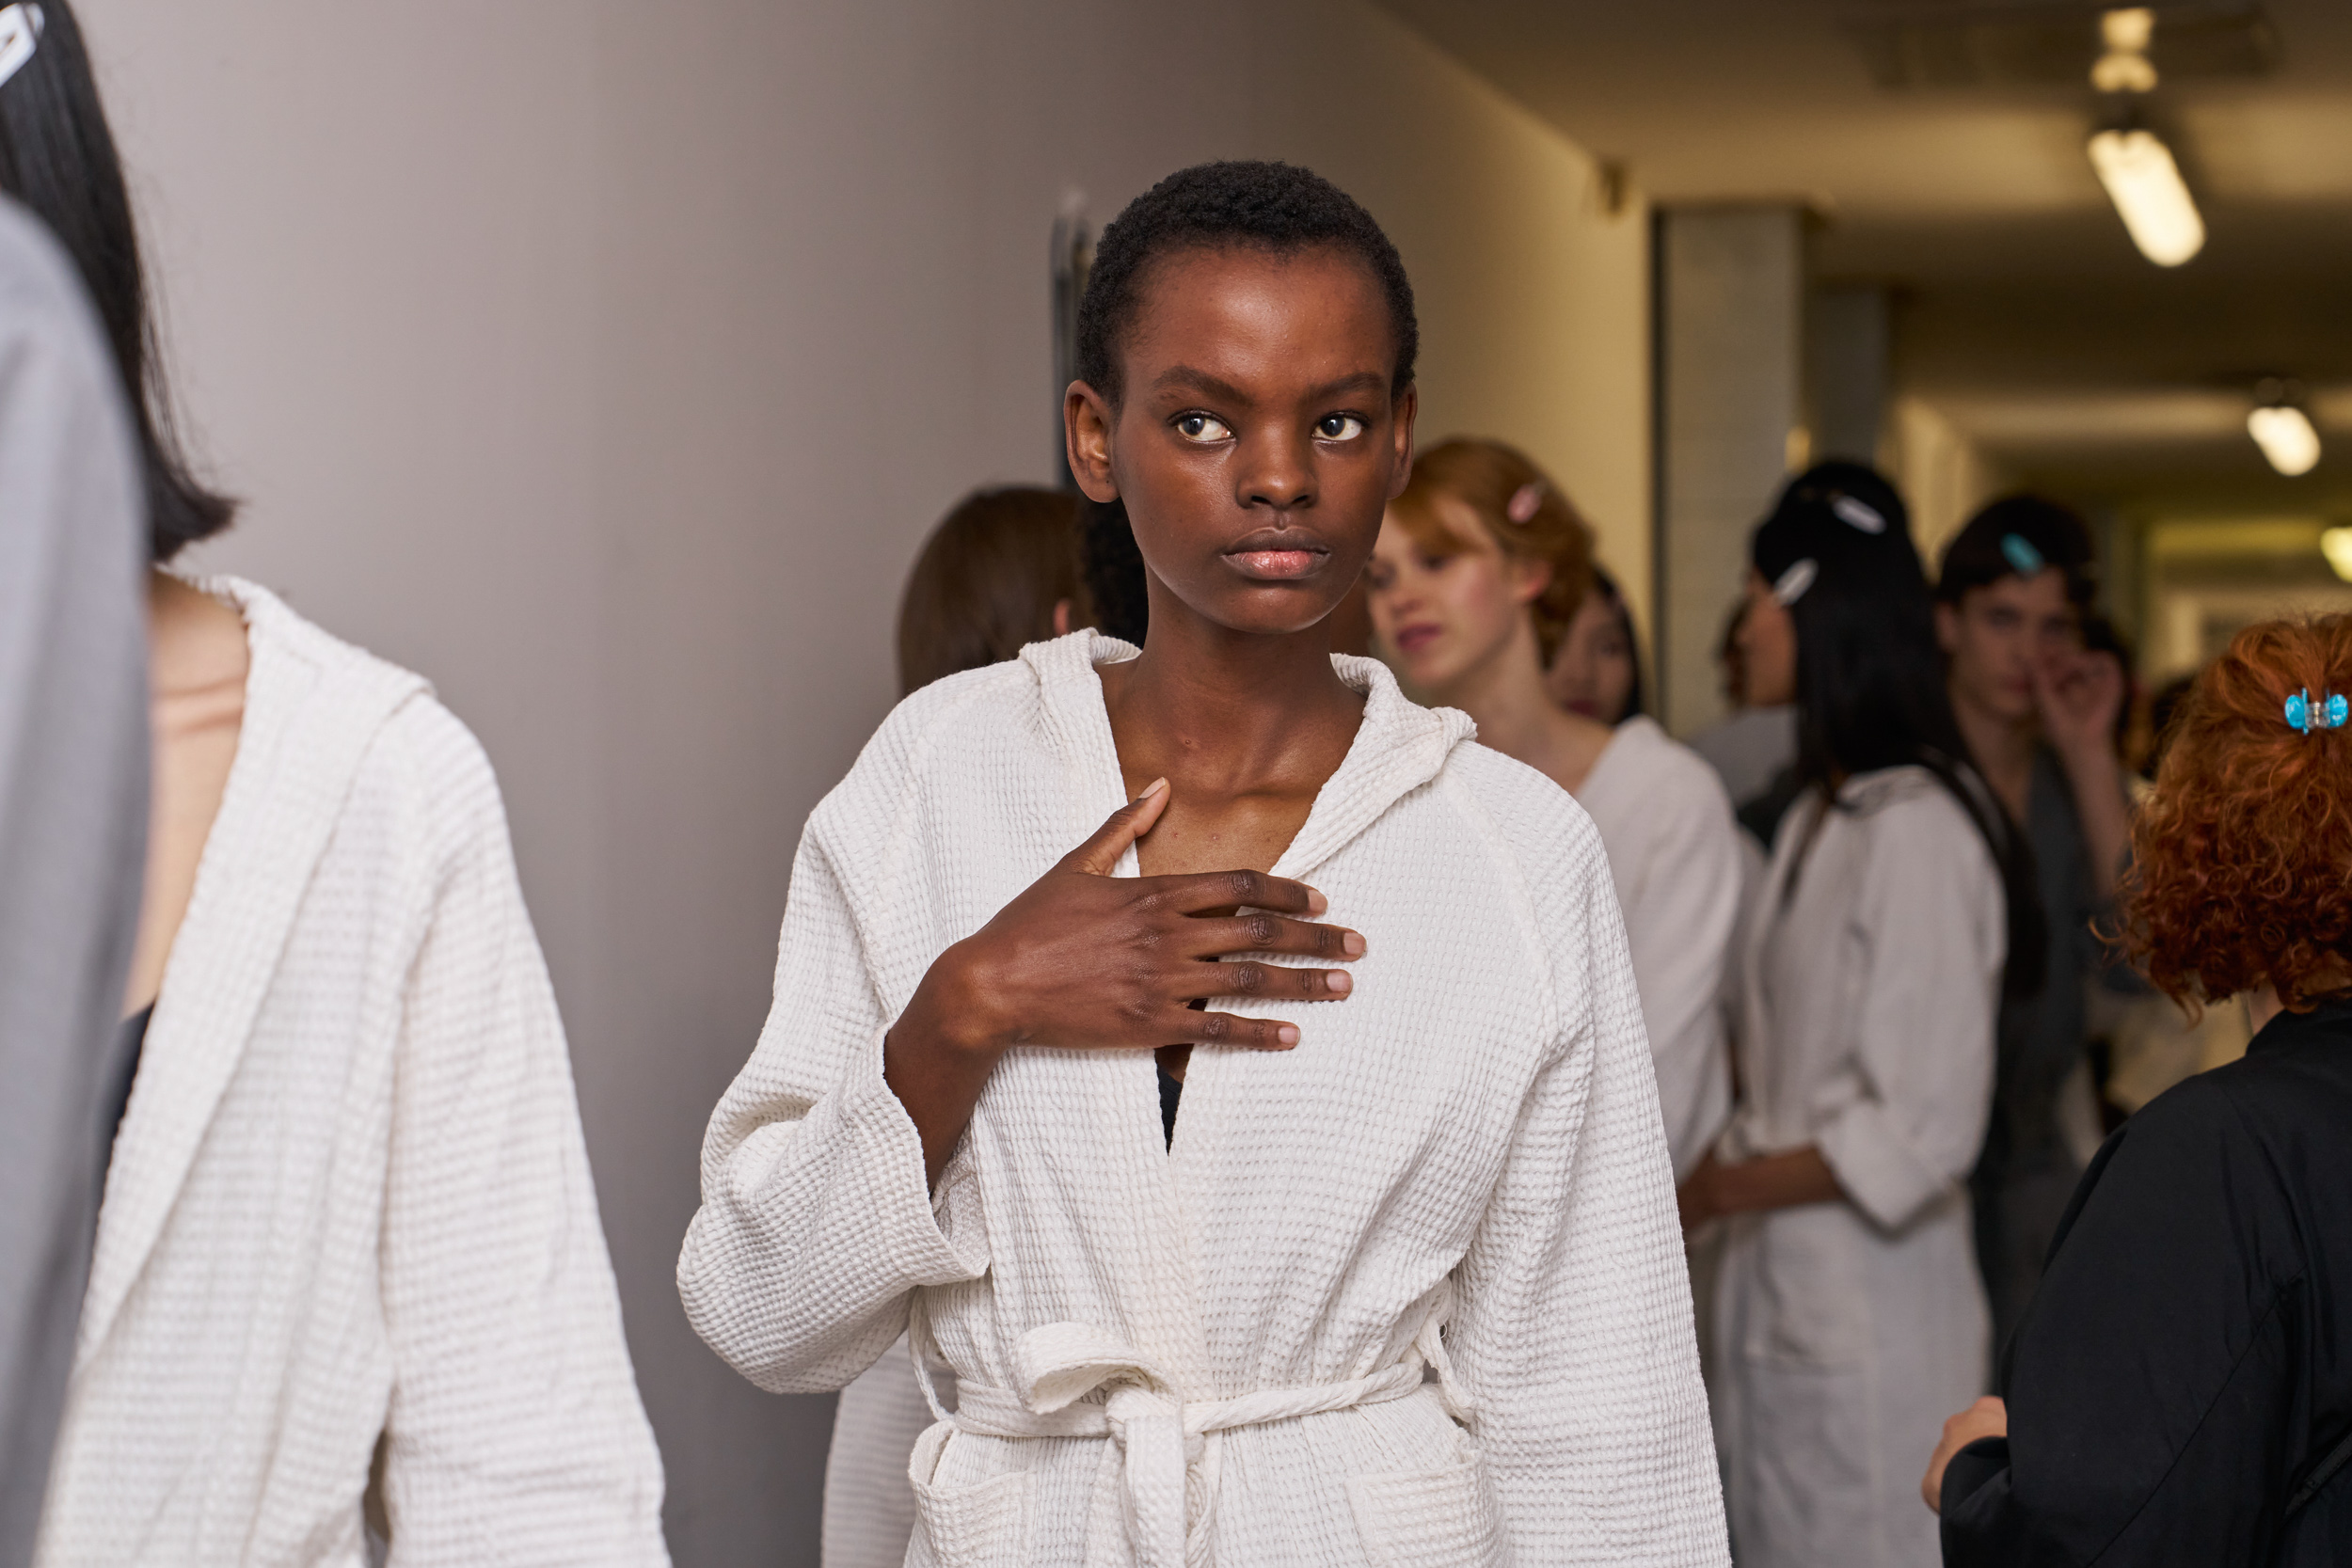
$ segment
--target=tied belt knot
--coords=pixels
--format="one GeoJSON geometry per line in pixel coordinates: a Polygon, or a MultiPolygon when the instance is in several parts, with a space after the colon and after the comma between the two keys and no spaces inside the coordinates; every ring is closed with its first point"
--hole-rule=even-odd
{"type": "MultiPolygon", "coordinates": [[[[1044,1324],[1022,1335],[1013,1350],[1016,1390],[960,1381],[958,1409],[949,1415],[937,1399],[926,1363],[930,1334],[918,1309],[913,1357],[927,1399],[942,1425],[931,1430],[1006,1439],[1108,1438],[1099,1485],[1116,1489],[1135,1560],[1140,1568],[1211,1568],[1223,1432],[1392,1401],[1422,1389],[1427,1370],[1436,1370],[1439,1396],[1452,1418],[1466,1422],[1470,1409],[1454,1383],[1440,1335],[1451,1293],[1442,1288],[1404,1359],[1367,1376],[1326,1385],[1260,1390],[1222,1399],[1185,1400],[1174,1376],[1116,1337],[1085,1323],[1044,1324]]],[[[915,1481],[940,1452],[936,1439],[917,1446],[915,1481]]]]}

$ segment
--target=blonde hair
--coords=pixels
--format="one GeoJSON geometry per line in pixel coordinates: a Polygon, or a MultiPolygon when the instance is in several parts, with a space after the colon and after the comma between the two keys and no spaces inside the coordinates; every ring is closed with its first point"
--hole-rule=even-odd
{"type": "Polygon", "coordinates": [[[1524,454],[1501,441],[1455,436],[1416,455],[1410,482],[1391,505],[1391,513],[1419,547],[1433,554],[1450,554],[1472,547],[1438,515],[1437,498],[1448,497],[1470,508],[1505,559],[1540,562],[1550,568],[1549,581],[1530,606],[1544,663],[1549,664],[1594,581],[1593,537],[1589,526],[1557,485],[1524,454]]]}

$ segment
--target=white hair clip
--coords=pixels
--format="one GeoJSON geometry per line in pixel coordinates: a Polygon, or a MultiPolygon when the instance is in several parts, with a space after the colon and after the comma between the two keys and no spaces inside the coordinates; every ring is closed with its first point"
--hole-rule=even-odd
{"type": "Polygon", "coordinates": [[[1521,485],[1511,497],[1506,507],[1506,516],[1513,525],[1525,526],[1535,517],[1546,493],[1544,482],[1536,481],[1521,485]]]}
{"type": "Polygon", "coordinates": [[[1883,532],[1887,525],[1884,517],[1879,511],[1851,496],[1836,495],[1830,502],[1832,512],[1847,524],[1867,534],[1876,535],[1883,532]]]}
{"type": "Polygon", "coordinates": [[[0,8],[0,84],[5,84],[33,56],[40,37],[45,26],[45,16],[39,4],[18,3],[0,8]]]}
{"type": "Polygon", "coordinates": [[[1772,584],[1772,595],[1784,608],[1793,606],[1817,580],[1819,570],[1817,562],[1811,558],[1804,558],[1797,561],[1786,569],[1772,584]]]}

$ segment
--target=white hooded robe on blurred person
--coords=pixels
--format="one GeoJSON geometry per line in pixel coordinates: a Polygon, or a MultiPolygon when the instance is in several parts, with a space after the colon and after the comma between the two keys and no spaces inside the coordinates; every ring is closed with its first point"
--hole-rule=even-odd
{"type": "Polygon", "coordinates": [[[235,759],[167,967],[110,1170],[39,1560],[46,1568],[167,1561],[176,1568],[357,1568],[368,1550],[361,1499],[381,1438],[381,1502],[400,1567],[660,1568],[661,1467],[634,1385],[584,1148],[561,1020],[518,884],[498,787],[480,746],[419,677],[331,638],[258,586],[225,578],[199,584],[243,614],[251,657],[235,759]]]}

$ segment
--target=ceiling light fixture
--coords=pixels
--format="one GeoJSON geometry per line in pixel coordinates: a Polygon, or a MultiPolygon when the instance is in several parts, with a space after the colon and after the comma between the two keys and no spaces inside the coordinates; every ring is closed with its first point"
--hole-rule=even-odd
{"type": "Polygon", "coordinates": [[[2205,227],[2169,148],[2152,130],[2110,128],[2097,132],[2088,142],[2089,157],[2136,245],[2150,261],[2166,268],[2185,262],[2203,247],[2205,227]]]}
{"type": "Polygon", "coordinates": [[[2255,386],[2255,406],[2248,418],[2248,431],[2276,472],[2293,478],[2308,472],[2316,465],[2322,452],[2318,435],[2302,405],[2302,389],[2298,382],[2280,377],[2265,377],[2255,386]]]}
{"type": "Polygon", "coordinates": [[[2248,430],[2273,468],[2280,474],[2294,478],[2309,472],[2318,462],[2322,448],[2316,432],[2303,409],[2291,406],[2256,407],[2248,418],[2248,430]]]}
{"type": "Polygon", "coordinates": [[[2152,41],[2154,23],[2153,11],[2144,7],[2106,10],[2101,19],[2102,39],[2106,51],[2091,68],[2090,80],[2095,89],[2107,93],[2148,93],[2157,86],[2157,72],[2146,55],[2152,41]]]}
{"type": "Polygon", "coordinates": [[[2330,567],[2339,578],[2352,583],[2352,527],[2338,526],[2324,530],[2320,536],[2321,549],[2330,567]]]}

